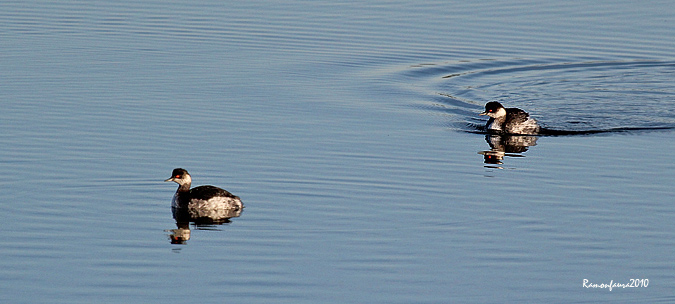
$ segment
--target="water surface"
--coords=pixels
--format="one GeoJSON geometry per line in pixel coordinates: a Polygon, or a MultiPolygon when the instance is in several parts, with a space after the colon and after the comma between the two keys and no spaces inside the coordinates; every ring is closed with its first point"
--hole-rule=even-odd
{"type": "Polygon", "coordinates": [[[675,149],[673,27],[668,24],[674,12],[669,2],[488,2],[453,4],[442,1],[341,3],[316,1],[170,2],[35,2],[0,3],[0,154],[5,192],[0,215],[6,235],[0,242],[0,301],[9,303],[176,302],[317,303],[578,302],[670,302],[675,278],[669,268],[673,255],[673,166],[669,152],[675,149]],[[195,185],[214,184],[241,197],[246,207],[242,214],[221,225],[189,225],[190,237],[184,244],[171,244],[170,229],[178,229],[169,208],[175,185],[163,182],[176,166],[190,170],[195,185]],[[499,145],[474,131],[485,121],[477,115],[490,99],[526,110],[549,128],[585,134],[535,137],[536,145],[499,145]],[[648,278],[648,287],[606,290],[581,287],[584,279],[597,284],[648,278]],[[501,159],[486,163],[486,151],[501,159]]]}

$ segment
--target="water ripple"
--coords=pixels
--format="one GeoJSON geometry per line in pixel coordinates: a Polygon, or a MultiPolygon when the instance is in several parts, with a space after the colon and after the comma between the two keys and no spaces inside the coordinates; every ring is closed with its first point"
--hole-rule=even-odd
{"type": "Polygon", "coordinates": [[[427,93],[431,109],[450,115],[452,119],[451,125],[455,128],[467,131],[474,131],[485,122],[476,116],[486,101],[497,100],[509,107],[518,107],[526,110],[544,124],[551,135],[587,134],[671,129],[675,128],[675,110],[670,106],[675,89],[671,82],[675,71],[675,62],[655,60],[632,60],[546,59],[540,60],[522,59],[458,61],[434,64],[412,65],[399,72],[403,77],[414,81],[427,93]]]}

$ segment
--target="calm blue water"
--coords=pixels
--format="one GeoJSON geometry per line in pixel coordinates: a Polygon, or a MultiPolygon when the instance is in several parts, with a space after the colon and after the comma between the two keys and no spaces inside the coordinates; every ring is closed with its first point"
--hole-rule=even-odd
{"type": "Polygon", "coordinates": [[[3,170],[0,220],[5,234],[0,243],[0,303],[172,303],[185,302],[286,303],[487,303],[528,302],[597,303],[672,302],[675,277],[671,269],[675,245],[674,166],[670,152],[675,150],[675,73],[673,7],[669,1],[642,3],[631,1],[558,2],[495,1],[461,4],[433,1],[340,2],[328,1],[195,1],[188,3],[157,1],[32,1],[0,2],[0,160],[3,170]],[[185,245],[171,244],[169,234],[176,226],[169,206],[176,185],[163,182],[176,166],[190,170],[195,185],[216,184],[243,198],[245,212],[223,225],[192,225],[185,245]],[[581,135],[489,139],[475,131],[485,120],[477,115],[490,99],[527,110],[547,127],[581,135]],[[647,288],[583,288],[583,280],[597,284],[648,279],[647,288]]]}

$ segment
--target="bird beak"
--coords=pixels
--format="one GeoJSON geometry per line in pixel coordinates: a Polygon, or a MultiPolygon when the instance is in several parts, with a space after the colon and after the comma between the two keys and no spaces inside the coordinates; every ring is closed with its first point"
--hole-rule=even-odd
{"type": "Polygon", "coordinates": [[[488,113],[487,112],[483,112],[478,115],[488,115],[488,113]]]}
{"type": "Polygon", "coordinates": [[[166,182],[174,181],[174,178],[173,177],[165,180],[163,181],[166,182]]]}

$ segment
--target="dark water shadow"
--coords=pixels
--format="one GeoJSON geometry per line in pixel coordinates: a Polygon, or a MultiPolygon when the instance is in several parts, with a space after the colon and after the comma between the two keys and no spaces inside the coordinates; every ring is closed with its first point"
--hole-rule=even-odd
{"type": "MultiPolygon", "coordinates": [[[[574,136],[612,134],[635,134],[643,132],[675,130],[675,126],[656,126],[652,127],[621,127],[604,129],[572,130],[555,129],[546,127],[541,127],[539,134],[527,135],[528,136],[542,137],[553,136],[574,136]]],[[[498,134],[492,134],[486,131],[485,126],[473,123],[457,124],[461,125],[460,130],[467,133],[491,135],[500,135],[498,134]]],[[[524,136],[526,135],[504,134],[500,134],[506,136],[524,136]]]]}
{"type": "Polygon", "coordinates": [[[473,124],[467,124],[466,127],[471,129],[464,130],[468,133],[481,134],[485,135],[485,140],[491,149],[487,150],[479,151],[478,154],[483,155],[483,161],[486,167],[496,169],[504,169],[502,166],[506,157],[525,157],[524,153],[528,151],[531,147],[536,146],[539,138],[548,137],[571,136],[581,136],[604,135],[623,133],[633,134],[641,132],[646,132],[670,130],[675,129],[675,127],[637,127],[633,128],[629,127],[608,129],[604,130],[558,130],[546,128],[542,128],[539,134],[535,135],[495,134],[487,132],[485,126],[473,124]]]}
{"type": "Polygon", "coordinates": [[[603,129],[577,130],[562,130],[547,128],[542,128],[539,135],[542,136],[564,136],[587,135],[601,134],[624,133],[633,133],[653,131],[657,131],[674,130],[675,126],[657,126],[653,127],[622,127],[603,129]]]}

